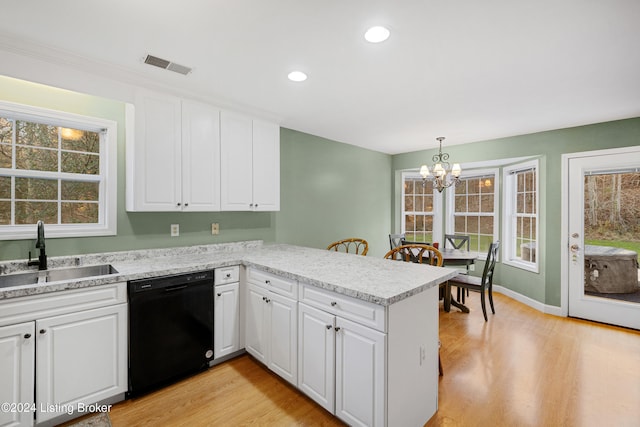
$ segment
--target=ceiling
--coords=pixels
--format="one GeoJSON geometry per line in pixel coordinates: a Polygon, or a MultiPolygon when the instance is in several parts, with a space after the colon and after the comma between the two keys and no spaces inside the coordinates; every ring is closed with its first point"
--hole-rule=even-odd
{"type": "Polygon", "coordinates": [[[237,109],[278,119],[280,126],[391,154],[437,147],[437,136],[447,136],[444,146],[640,116],[640,0],[547,0],[529,1],[505,0],[392,0],[232,0],[164,0],[82,0],[2,0],[0,34],[5,43],[27,43],[51,49],[64,58],[65,54],[110,69],[127,72],[159,85],[170,86],[237,109]],[[148,53],[194,69],[185,76],[142,63],[148,53]],[[363,34],[372,25],[384,25],[392,31],[389,39],[377,45],[364,41],[363,34]],[[286,76],[292,69],[307,72],[307,81],[294,84],[286,76]]]}

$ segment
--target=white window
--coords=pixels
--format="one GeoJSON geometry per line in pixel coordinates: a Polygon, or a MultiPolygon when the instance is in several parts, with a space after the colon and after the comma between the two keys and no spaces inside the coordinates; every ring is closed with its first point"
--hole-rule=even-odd
{"type": "Polygon", "coordinates": [[[473,170],[463,173],[460,184],[455,187],[450,187],[447,191],[448,214],[447,219],[447,234],[470,235],[470,250],[487,254],[490,244],[498,239],[498,193],[498,169],[487,169],[485,170],[473,170]]]}
{"type": "Polygon", "coordinates": [[[431,243],[440,238],[441,232],[441,197],[434,192],[433,184],[431,180],[424,182],[421,176],[416,172],[404,172],[402,175],[403,180],[402,201],[402,217],[401,232],[405,234],[406,240],[413,241],[431,243]]]}
{"type": "Polygon", "coordinates": [[[538,205],[539,198],[538,159],[506,167],[503,171],[504,177],[504,206],[505,214],[504,223],[503,262],[507,264],[531,271],[538,272],[538,215],[539,210],[538,205]]]}
{"type": "Polygon", "coordinates": [[[72,237],[106,235],[116,235],[116,219],[117,123],[112,121],[16,104],[0,102],[0,240],[34,238],[36,231],[35,223],[40,219],[45,223],[46,237],[72,237]]]}

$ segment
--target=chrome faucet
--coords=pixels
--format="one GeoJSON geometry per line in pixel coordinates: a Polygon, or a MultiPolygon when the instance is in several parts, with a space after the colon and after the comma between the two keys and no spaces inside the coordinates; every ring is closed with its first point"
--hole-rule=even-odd
{"type": "Polygon", "coordinates": [[[29,252],[29,260],[28,265],[38,265],[39,270],[47,270],[47,258],[45,248],[45,242],[44,223],[40,219],[37,223],[37,238],[35,247],[41,250],[40,251],[38,261],[31,261],[31,252],[29,252]]]}

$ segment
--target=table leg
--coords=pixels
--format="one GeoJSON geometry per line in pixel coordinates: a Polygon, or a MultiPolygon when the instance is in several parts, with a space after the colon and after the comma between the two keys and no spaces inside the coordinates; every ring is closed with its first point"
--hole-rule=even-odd
{"type": "Polygon", "coordinates": [[[460,310],[465,313],[469,313],[470,311],[465,305],[460,303],[454,299],[451,298],[451,286],[448,281],[444,284],[445,290],[443,307],[445,312],[450,312],[451,306],[452,305],[460,310]]]}

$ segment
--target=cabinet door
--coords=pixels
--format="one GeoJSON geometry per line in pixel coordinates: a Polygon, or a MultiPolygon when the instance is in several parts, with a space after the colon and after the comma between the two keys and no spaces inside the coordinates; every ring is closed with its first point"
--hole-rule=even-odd
{"type": "Polygon", "coordinates": [[[137,94],[135,105],[135,141],[127,141],[127,211],[180,211],[181,191],[181,99],[165,95],[142,91],[137,94]]]}
{"type": "Polygon", "coordinates": [[[221,120],[221,210],[236,211],[244,211],[253,210],[253,172],[252,149],[253,142],[252,118],[226,111],[222,111],[220,116],[221,120]]]}
{"type": "Polygon", "coordinates": [[[335,323],[335,316],[299,302],[299,308],[298,363],[298,388],[316,402],[330,412],[334,414],[335,404],[335,335],[334,331],[335,323]]]}
{"type": "Polygon", "coordinates": [[[247,289],[246,308],[245,343],[245,350],[262,363],[267,365],[267,345],[266,334],[270,327],[268,324],[269,319],[267,313],[266,295],[267,291],[260,287],[250,283],[247,289]]]}
{"type": "Polygon", "coordinates": [[[385,422],[385,335],[379,332],[347,320],[336,317],[336,415],[348,424],[354,426],[383,426],[385,422]],[[364,393],[363,389],[371,392],[364,393]]]}
{"type": "Polygon", "coordinates": [[[280,129],[277,124],[258,120],[253,120],[253,197],[254,209],[260,211],[276,211],[280,210],[280,129]]]}
{"type": "Polygon", "coordinates": [[[294,385],[297,385],[297,301],[271,292],[267,293],[267,302],[270,317],[269,342],[269,361],[268,365],[271,370],[294,385]]]}
{"type": "Polygon", "coordinates": [[[182,202],[184,211],[220,211],[220,135],[219,110],[206,105],[189,101],[182,101],[182,202]]]}
{"type": "MultiPolygon", "coordinates": [[[[32,404],[34,400],[34,364],[35,350],[34,321],[15,325],[0,327],[0,403],[32,404]]],[[[0,411],[0,426],[31,426],[33,422],[33,413],[30,407],[16,409],[26,409],[19,411],[0,411]]]]}
{"type": "Polygon", "coordinates": [[[214,358],[218,358],[234,352],[239,349],[239,283],[233,283],[229,284],[215,286],[214,329],[214,358]]]}
{"type": "MultiPolygon", "coordinates": [[[[127,303],[43,319],[36,321],[37,346],[36,351],[36,404],[39,409],[43,405],[76,405],[80,402],[89,404],[124,393],[127,389],[127,303]]],[[[53,410],[37,413],[37,422],[48,420],[64,413],[53,410]]]]}

